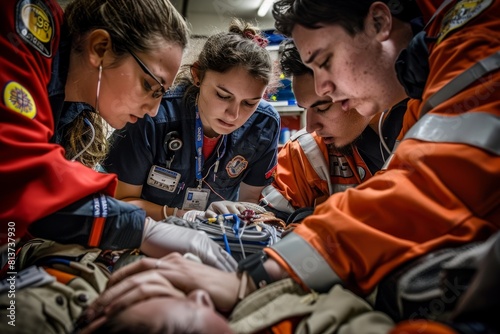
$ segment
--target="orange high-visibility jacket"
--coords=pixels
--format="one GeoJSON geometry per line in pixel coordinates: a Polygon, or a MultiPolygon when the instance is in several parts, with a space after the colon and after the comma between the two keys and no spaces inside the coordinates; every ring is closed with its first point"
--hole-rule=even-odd
{"type": "MultiPolygon", "coordinates": [[[[381,169],[385,160],[390,154],[384,150],[379,135],[368,125],[359,137],[350,147],[352,153],[341,152],[332,145],[325,144],[324,140],[315,133],[307,133],[305,128],[297,132],[284,146],[280,151],[278,158],[278,165],[274,177],[274,182],[262,191],[264,203],[273,210],[284,216],[293,213],[296,209],[315,206],[320,204],[332,194],[337,193],[356,186],[370,178],[373,174],[381,169]]],[[[392,150],[398,133],[401,129],[404,115],[407,107],[407,98],[389,110],[381,126],[382,136],[388,149],[392,150]]]]}
{"type": "Polygon", "coordinates": [[[278,163],[273,182],[264,191],[266,201],[271,208],[290,214],[298,208],[313,207],[321,200],[334,193],[341,192],[348,188],[356,186],[372,176],[371,172],[354,145],[352,155],[343,155],[333,148],[329,147],[316,133],[308,133],[302,129],[286,143],[280,151],[278,157],[278,163]]]}
{"type": "MultiPolygon", "coordinates": [[[[290,234],[266,252],[304,286],[323,292],[334,284],[342,281],[352,288],[363,293],[370,293],[382,278],[403,263],[436,249],[485,239],[500,227],[500,78],[500,70],[491,71],[435,106],[413,126],[395,152],[387,168],[359,186],[331,196],[328,200],[316,208],[314,215],[308,217],[290,234]]],[[[430,71],[421,103],[417,103],[417,108],[408,110],[416,116],[433,94],[476,63],[500,51],[500,38],[499,1],[471,1],[461,0],[449,3],[434,19],[426,29],[428,36],[440,36],[428,45],[430,71]]],[[[421,1],[421,10],[438,7],[441,1],[421,1]]]]}

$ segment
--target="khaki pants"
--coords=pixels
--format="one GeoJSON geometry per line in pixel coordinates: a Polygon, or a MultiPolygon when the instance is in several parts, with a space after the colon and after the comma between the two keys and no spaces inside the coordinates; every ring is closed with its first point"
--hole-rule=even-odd
{"type": "Polygon", "coordinates": [[[101,251],[94,248],[90,249],[77,245],[64,245],[41,239],[36,239],[27,243],[22,249],[16,261],[18,273],[22,273],[22,270],[36,264],[42,264],[50,274],[45,273],[50,279],[23,287],[21,277],[14,278],[9,282],[8,289],[0,294],[0,333],[24,333],[28,334],[39,333],[69,333],[73,330],[74,324],[84,309],[105,289],[110,273],[102,265],[95,262],[101,251]],[[15,282],[14,289],[10,282],[15,282]],[[51,275],[55,275],[56,279],[51,275]]]}
{"type": "Polygon", "coordinates": [[[372,307],[363,299],[346,290],[339,285],[334,286],[327,294],[307,293],[291,279],[286,279],[274,283],[256,291],[238,304],[229,318],[231,327],[235,333],[253,333],[272,328],[271,332],[280,332],[279,327],[289,319],[300,317],[301,319],[295,329],[294,334],[320,334],[328,333],[351,334],[362,334],[366,333],[377,334],[388,333],[394,326],[393,321],[384,313],[373,311],[372,307]]]}

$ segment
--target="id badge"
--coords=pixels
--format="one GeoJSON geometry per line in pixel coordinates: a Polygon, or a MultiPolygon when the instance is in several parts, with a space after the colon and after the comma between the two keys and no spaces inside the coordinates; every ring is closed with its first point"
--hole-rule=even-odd
{"type": "Polygon", "coordinates": [[[182,208],[182,210],[190,210],[192,209],[202,211],[206,209],[210,193],[210,189],[187,188],[182,208]]]}
{"type": "Polygon", "coordinates": [[[174,192],[177,186],[181,176],[181,174],[165,168],[161,167],[157,165],[153,165],[148,176],[147,183],[149,185],[160,189],[166,191],[170,192],[174,192]]]}

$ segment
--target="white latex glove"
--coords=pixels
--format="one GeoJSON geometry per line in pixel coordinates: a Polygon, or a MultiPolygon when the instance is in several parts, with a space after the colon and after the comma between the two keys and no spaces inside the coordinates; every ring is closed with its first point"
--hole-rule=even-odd
{"type": "Polygon", "coordinates": [[[205,217],[205,213],[204,211],[194,210],[188,210],[190,211],[186,211],[182,218],[190,222],[195,222],[198,216],[205,217]]]}
{"type": "Polygon", "coordinates": [[[239,214],[243,212],[246,208],[241,202],[223,201],[219,201],[215,202],[212,202],[209,206],[205,212],[205,218],[215,218],[219,214],[239,214]]]}
{"type": "Polygon", "coordinates": [[[191,253],[199,257],[203,263],[224,271],[236,271],[237,263],[234,258],[204,233],[196,230],[181,226],[157,222],[148,217],[146,221],[143,233],[143,237],[140,249],[147,255],[151,257],[159,258],[173,252],[178,252],[182,254],[191,253]]]}

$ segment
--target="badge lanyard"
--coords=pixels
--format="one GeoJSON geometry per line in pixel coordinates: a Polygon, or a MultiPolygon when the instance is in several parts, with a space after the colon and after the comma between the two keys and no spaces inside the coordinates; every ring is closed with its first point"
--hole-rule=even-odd
{"type": "MultiPolygon", "coordinates": [[[[199,183],[198,185],[198,189],[201,189],[203,180],[202,171],[204,162],[203,149],[203,127],[199,113],[198,107],[196,104],[195,116],[196,114],[195,135],[196,159],[196,179],[199,183]]],[[[221,145],[223,145],[223,150],[221,154],[217,156],[217,160],[215,163],[215,168],[214,173],[216,173],[218,168],[219,160],[224,156],[226,148],[227,136],[223,134],[221,145]]]]}

